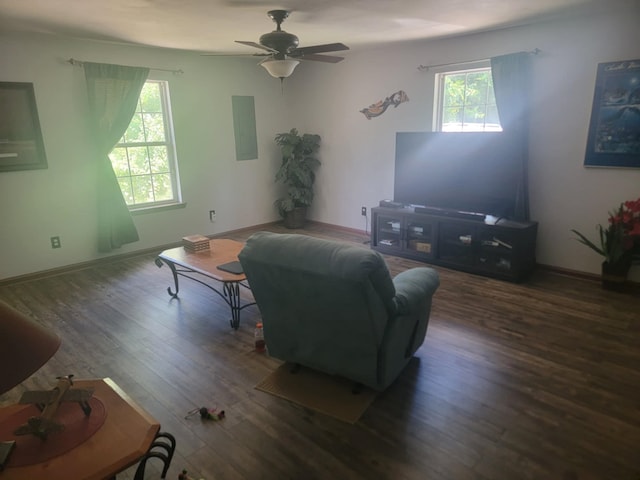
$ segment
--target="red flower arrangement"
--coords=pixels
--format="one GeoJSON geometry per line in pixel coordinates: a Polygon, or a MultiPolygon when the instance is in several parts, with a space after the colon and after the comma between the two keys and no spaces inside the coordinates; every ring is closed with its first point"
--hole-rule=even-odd
{"type": "Polygon", "coordinates": [[[636,237],[636,240],[640,238],[640,197],[636,201],[627,201],[623,203],[624,208],[622,212],[622,217],[615,219],[620,221],[628,227],[628,234],[633,237],[636,237]]]}
{"type": "Polygon", "coordinates": [[[606,263],[610,265],[622,264],[630,267],[632,263],[640,263],[640,197],[636,200],[623,202],[617,211],[610,213],[607,228],[597,225],[599,236],[599,245],[593,242],[576,230],[571,230],[579,237],[576,239],[604,257],[606,263]]]}

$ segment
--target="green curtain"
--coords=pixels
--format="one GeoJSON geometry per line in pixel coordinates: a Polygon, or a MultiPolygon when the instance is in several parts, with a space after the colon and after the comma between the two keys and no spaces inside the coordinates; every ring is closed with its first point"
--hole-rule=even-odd
{"type": "Polygon", "coordinates": [[[97,217],[98,223],[98,251],[108,252],[125,244],[139,241],[138,233],[119,186],[108,155],[127,129],[135,111],[139,96],[149,73],[149,68],[133,67],[83,62],[88,93],[90,120],[90,126],[93,136],[97,166],[97,182],[96,189],[98,205],[97,217]]]}
{"type": "Polygon", "coordinates": [[[491,65],[497,108],[503,130],[513,136],[521,147],[519,157],[514,159],[521,170],[518,181],[518,192],[514,216],[517,220],[529,220],[528,163],[529,138],[530,88],[530,54],[526,52],[515,53],[491,58],[491,65]]]}

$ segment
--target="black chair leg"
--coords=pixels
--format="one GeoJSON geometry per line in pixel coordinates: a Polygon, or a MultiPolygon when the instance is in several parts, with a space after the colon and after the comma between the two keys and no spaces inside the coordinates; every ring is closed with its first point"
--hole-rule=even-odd
{"type": "Polygon", "coordinates": [[[167,432],[159,432],[157,436],[156,435],[156,440],[152,446],[164,448],[167,452],[167,460],[165,463],[161,477],[161,478],[165,478],[174,455],[175,450],[176,446],[176,442],[175,437],[171,434],[167,432]]]}
{"type": "Polygon", "coordinates": [[[159,432],[156,436],[148,451],[140,461],[133,480],[144,480],[144,474],[147,460],[151,458],[158,458],[162,460],[163,464],[163,468],[161,476],[162,479],[166,478],[167,473],[171,463],[176,447],[176,441],[174,436],[166,432],[159,432]],[[165,450],[164,451],[158,451],[158,449],[165,450]]]}

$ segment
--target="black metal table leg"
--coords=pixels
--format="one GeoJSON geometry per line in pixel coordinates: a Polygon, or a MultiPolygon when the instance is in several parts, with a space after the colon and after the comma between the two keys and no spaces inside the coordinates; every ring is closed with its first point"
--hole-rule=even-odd
{"type": "Polygon", "coordinates": [[[174,281],[175,289],[175,294],[170,287],[167,287],[168,294],[174,298],[178,297],[179,287],[178,278],[179,274],[174,263],[166,260],[164,260],[158,257],[155,260],[156,265],[160,268],[162,265],[163,261],[168,265],[172,272],[174,281]]]}
{"type": "Polygon", "coordinates": [[[237,329],[239,328],[240,318],[240,303],[239,282],[225,282],[223,286],[224,295],[227,297],[228,303],[230,307],[232,317],[230,323],[232,328],[237,329]]]}
{"type": "Polygon", "coordinates": [[[172,298],[177,298],[179,289],[178,277],[182,276],[190,279],[210,289],[224,299],[231,309],[231,318],[230,323],[231,327],[238,330],[240,322],[240,311],[249,306],[255,305],[254,301],[241,306],[240,289],[241,286],[250,290],[249,286],[241,281],[223,281],[216,279],[211,276],[183,265],[175,263],[168,259],[161,257],[157,257],[154,261],[158,267],[162,267],[163,263],[167,264],[171,270],[173,276],[175,287],[175,292],[172,291],[170,287],[166,288],[169,294],[172,298]],[[200,276],[222,282],[222,291],[197,277],[200,276]]]}

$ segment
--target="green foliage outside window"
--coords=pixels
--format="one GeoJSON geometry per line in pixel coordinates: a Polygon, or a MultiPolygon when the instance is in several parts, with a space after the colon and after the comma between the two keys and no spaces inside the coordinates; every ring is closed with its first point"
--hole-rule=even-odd
{"type": "Polygon", "coordinates": [[[112,165],[127,205],[134,206],[171,202],[175,199],[173,175],[169,153],[168,137],[165,124],[165,113],[163,109],[162,86],[159,82],[147,81],[142,89],[136,110],[123,137],[110,154],[112,165]]]}
{"type": "Polygon", "coordinates": [[[465,72],[460,72],[443,75],[442,102],[442,131],[470,131],[501,130],[494,93],[491,72],[490,68],[465,72]]]}

